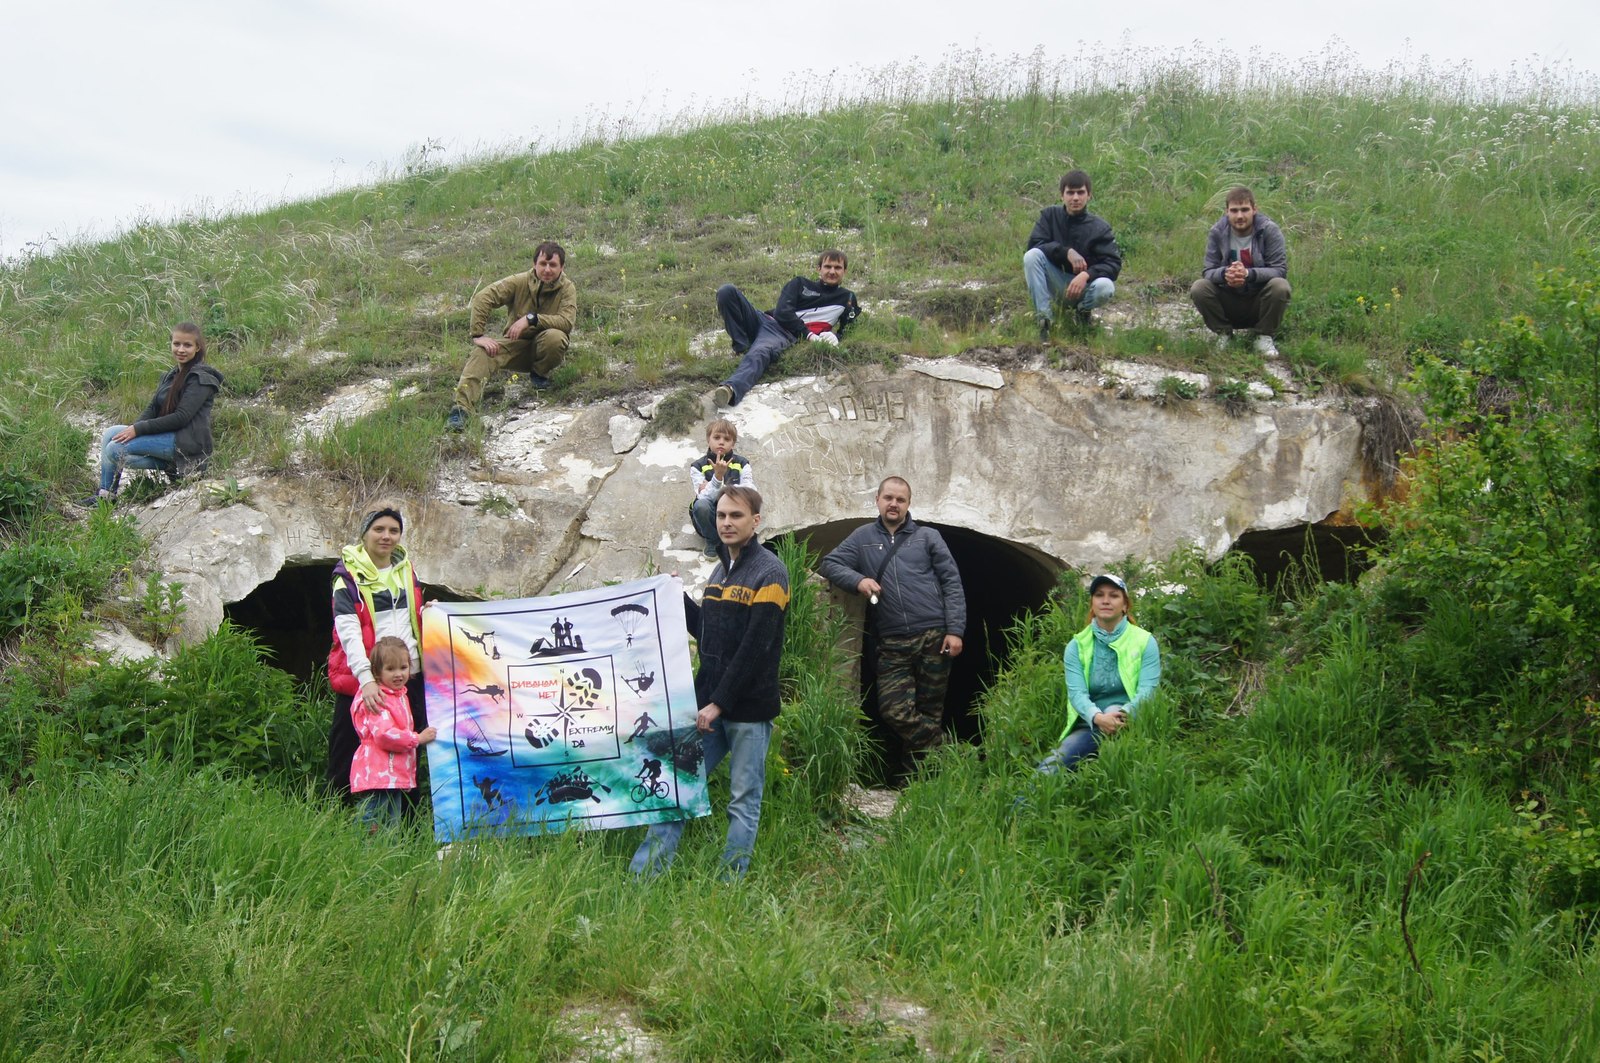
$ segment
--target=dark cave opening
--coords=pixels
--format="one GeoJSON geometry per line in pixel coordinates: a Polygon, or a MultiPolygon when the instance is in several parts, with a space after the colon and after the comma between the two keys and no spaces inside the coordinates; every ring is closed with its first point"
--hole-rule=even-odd
{"type": "Polygon", "coordinates": [[[1259,581],[1266,588],[1278,590],[1285,575],[1305,561],[1306,575],[1316,582],[1351,582],[1372,565],[1360,548],[1381,538],[1381,533],[1357,526],[1318,523],[1270,531],[1251,531],[1240,535],[1228,552],[1244,554],[1250,558],[1259,581]]]}
{"type": "MultiPolygon", "coordinates": [[[[268,653],[268,661],[300,681],[324,679],[329,649],[332,644],[331,604],[333,561],[283,567],[275,578],[257,587],[242,600],[224,606],[224,619],[250,632],[268,653]]],[[[468,600],[443,588],[423,583],[424,597],[431,601],[453,601],[468,600]]]]}

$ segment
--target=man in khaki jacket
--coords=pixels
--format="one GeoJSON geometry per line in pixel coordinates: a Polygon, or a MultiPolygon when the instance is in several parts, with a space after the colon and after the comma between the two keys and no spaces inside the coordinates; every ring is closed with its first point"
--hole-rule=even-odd
{"type": "Polygon", "coordinates": [[[497,370],[526,371],[531,384],[539,389],[550,386],[550,374],[563,362],[577,315],[576,285],[564,275],[565,250],[553,241],[538,245],[532,271],[506,277],[476,292],[471,302],[470,336],[475,348],[462,371],[448,423],[450,430],[464,430],[481,397],[486,379],[497,370]],[[501,306],[508,307],[508,325],[499,339],[487,334],[489,314],[501,306]]]}

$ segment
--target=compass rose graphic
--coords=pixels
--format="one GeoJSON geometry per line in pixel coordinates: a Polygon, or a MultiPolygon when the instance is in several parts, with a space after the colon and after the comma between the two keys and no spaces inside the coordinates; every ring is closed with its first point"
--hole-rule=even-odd
{"type": "Polygon", "coordinates": [[[577,673],[562,673],[562,682],[557,701],[551,711],[530,714],[524,731],[525,738],[534,749],[543,750],[550,746],[558,736],[570,748],[570,732],[575,720],[573,713],[594,709],[600,700],[601,676],[595,669],[586,668],[577,673]]]}

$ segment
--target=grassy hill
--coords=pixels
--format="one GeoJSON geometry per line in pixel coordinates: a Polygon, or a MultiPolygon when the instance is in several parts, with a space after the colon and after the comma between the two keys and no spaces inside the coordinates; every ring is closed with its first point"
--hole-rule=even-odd
{"type": "MultiPolygon", "coordinates": [[[[137,229],[112,242],[66,248],[0,270],[0,393],[24,415],[62,409],[104,420],[138,407],[165,355],[165,327],[187,317],[206,326],[233,399],[221,413],[223,461],[283,466],[285,414],[313,407],[339,383],[389,375],[421,386],[389,419],[431,438],[465,354],[468,298],[483,283],[529,267],[535,243],[553,237],[568,247],[581,304],[574,352],[558,376],[567,398],[595,398],[636,386],[708,388],[731,364],[711,296],[727,280],[764,299],[830,245],[843,246],[869,313],[839,352],[794,351],[782,368],[807,373],[839,363],[1034,341],[1019,261],[1038,209],[1057,201],[1057,178],[1070,165],[1086,166],[1095,182],[1091,208],[1112,221],[1127,256],[1116,305],[1134,320],[1086,341],[1089,349],[1218,369],[1251,367],[1245,350],[1218,359],[1188,330],[1156,327],[1155,308],[1178,307],[1176,319],[1197,323],[1185,297],[1227,186],[1246,182],[1287,233],[1295,294],[1281,345],[1299,373],[1330,386],[1391,387],[1417,350],[1449,351],[1531,296],[1535,271],[1595,242],[1600,125],[1591,104],[1474,103],[1454,84],[1401,83],[1384,96],[1346,78],[1320,88],[1315,79],[1205,94],[1195,73],[1171,69],[1117,91],[987,96],[983,82],[951,82],[934,101],[903,98],[889,81],[839,111],[738,121],[691,120],[672,133],[438,168],[419,151],[392,182],[245,217],[137,229]]],[[[401,465],[432,467],[438,448],[402,447],[393,462],[403,484],[427,482],[401,465]]]]}
{"type": "Polygon", "coordinates": [[[1314,77],[1229,88],[1171,69],[1115,89],[1002,92],[978,79],[932,99],[884,85],[828,113],[689,122],[672,133],[437,169],[419,157],[397,181],[251,216],[146,228],[0,270],[0,720],[1,1059],[601,1058],[603,1038],[639,1029],[660,1059],[1338,1059],[1589,1060],[1600,1054],[1595,921],[1600,909],[1600,680],[1600,270],[1593,261],[1600,117],[1594,103],[1478,102],[1456,81],[1368,85],[1314,77]],[[1383,523],[1391,534],[1359,588],[1297,578],[1270,594],[1237,559],[1207,569],[1192,555],[1126,567],[1164,654],[1163,696],[1100,759],[1069,778],[1031,772],[1065,720],[1059,652],[1085,614],[1075,583],[1013,631],[1011,663],[983,701],[984,746],[946,749],[885,822],[850,814],[840,795],[865,754],[823,606],[796,580],[778,741],[752,877],[738,886],[716,881],[722,818],[693,825],[674,873],[639,886],[624,871],[637,831],[488,843],[438,858],[420,834],[372,840],[314,792],[329,702],[263,664],[247,636],[228,628],[163,664],[100,665],[85,648],[97,618],[115,615],[154,640],[170,630],[175,602],[124,518],[62,510],[86,485],[87,428],[138,408],[165,362],[166,326],[201,319],[228,381],[217,472],[289,468],[288,421],[344,382],[386,375],[419,388],[312,455],[311,473],[424,485],[436,463],[470,456],[480,439],[438,435],[465,346],[466,299],[552,236],[568,246],[583,316],[557,394],[593,399],[638,387],[703,390],[730,365],[725,339],[701,351],[718,283],[771,291],[828,245],[843,246],[870,313],[837,352],[788,354],[787,371],[1031,341],[1019,263],[1028,228],[1068,164],[1084,165],[1129,257],[1117,300],[1132,316],[1054,351],[1247,370],[1248,351],[1220,355],[1157,310],[1181,302],[1226,187],[1242,180],[1289,235],[1295,298],[1280,346],[1299,372],[1328,389],[1415,386],[1435,429],[1383,523]]]}

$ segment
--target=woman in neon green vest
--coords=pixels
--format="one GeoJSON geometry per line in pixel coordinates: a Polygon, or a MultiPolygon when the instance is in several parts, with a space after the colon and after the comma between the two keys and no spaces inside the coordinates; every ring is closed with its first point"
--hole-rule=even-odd
{"type": "Polygon", "coordinates": [[[1091,602],[1088,625],[1066,644],[1064,655],[1066,686],[1074,715],[1061,736],[1058,748],[1038,766],[1045,773],[1074,769],[1079,761],[1096,755],[1101,738],[1117,733],[1156,689],[1160,678],[1160,657],[1157,642],[1150,633],[1132,623],[1126,586],[1122,578],[1104,573],[1092,579],[1089,589],[1091,602]]]}

